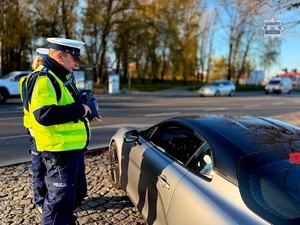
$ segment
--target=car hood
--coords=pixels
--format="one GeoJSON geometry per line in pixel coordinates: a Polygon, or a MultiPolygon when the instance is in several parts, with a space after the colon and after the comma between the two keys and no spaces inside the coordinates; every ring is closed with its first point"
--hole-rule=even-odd
{"type": "Polygon", "coordinates": [[[10,82],[9,81],[8,79],[7,79],[0,79],[0,85],[4,85],[10,82]]]}

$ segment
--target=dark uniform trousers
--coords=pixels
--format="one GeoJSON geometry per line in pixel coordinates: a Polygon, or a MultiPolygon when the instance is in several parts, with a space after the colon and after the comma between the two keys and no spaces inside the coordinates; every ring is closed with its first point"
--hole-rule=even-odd
{"type": "Polygon", "coordinates": [[[47,172],[45,178],[47,189],[47,194],[44,203],[42,217],[42,225],[66,225],[71,224],[74,210],[78,207],[85,196],[87,192],[87,185],[86,180],[83,150],[73,150],[75,151],[57,152],[42,152],[44,162],[46,166],[47,172]]]}
{"type": "Polygon", "coordinates": [[[32,182],[33,188],[34,202],[36,206],[43,206],[44,202],[44,199],[47,191],[45,181],[46,168],[43,161],[41,153],[36,150],[35,140],[34,139],[30,134],[28,131],[29,136],[30,150],[31,156],[32,154],[32,160],[31,164],[32,168],[32,182]]]}

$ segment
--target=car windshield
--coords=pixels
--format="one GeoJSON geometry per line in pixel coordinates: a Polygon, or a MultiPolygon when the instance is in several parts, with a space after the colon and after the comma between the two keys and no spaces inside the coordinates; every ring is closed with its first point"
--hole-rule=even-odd
{"type": "Polygon", "coordinates": [[[1,78],[2,79],[9,79],[13,77],[16,73],[12,72],[9,73],[1,78]]]}
{"type": "Polygon", "coordinates": [[[275,85],[280,84],[280,80],[272,80],[268,83],[271,85],[275,85]]]}
{"type": "Polygon", "coordinates": [[[220,82],[213,82],[209,85],[214,86],[218,86],[223,83],[220,82]]]}

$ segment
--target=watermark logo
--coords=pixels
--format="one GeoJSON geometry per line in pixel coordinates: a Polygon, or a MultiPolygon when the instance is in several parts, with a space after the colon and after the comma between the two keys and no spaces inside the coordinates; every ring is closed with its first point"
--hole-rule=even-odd
{"type": "Polygon", "coordinates": [[[54,187],[59,188],[63,188],[67,187],[67,184],[65,183],[58,183],[54,182],[53,185],[54,187]]]}
{"type": "Polygon", "coordinates": [[[273,17],[269,20],[265,20],[264,22],[264,26],[263,28],[264,32],[264,36],[270,38],[280,38],[283,28],[281,22],[281,20],[278,20],[273,17]]]}

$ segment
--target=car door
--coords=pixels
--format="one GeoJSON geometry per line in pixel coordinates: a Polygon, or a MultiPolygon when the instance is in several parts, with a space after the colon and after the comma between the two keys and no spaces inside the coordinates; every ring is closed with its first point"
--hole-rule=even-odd
{"type": "Polygon", "coordinates": [[[218,83],[216,87],[217,87],[217,91],[218,91],[220,96],[224,95],[223,94],[223,87],[222,83],[218,83]]]}
{"type": "Polygon", "coordinates": [[[174,225],[182,225],[180,224],[191,225],[199,224],[204,225],[214,225],[218,224],[227,225],[241,224],[245,225],[262,224],[268,224],[248,209],[241,198],[238,187],[226,179],[224,177],[221,173],[214,168],[213,155],[212,149],[208,143],[204,143],[201,147],[195,154],[194,158],[191,159],[187,166],[190,170],[177,186],[172,199],[168,213],[168,223],[174,225]]]}
{"type": "Polygon", "coordinates": [[[129,170],[131,172],[133,167],[138,167],[135,171],[139,170],[139,175],[135,172],[128,174],[128,187],[127,192],[137,207],[149,224],[169,224],[166,220],[170,202],[177,185],[182,178],[188,171],[180,160],[186,159],[189,157],[181,154],[176,155],[176,151],[183,147],[179,142],[177,147],[172,141],[175,135],[180,136],[183,131],[181,127],[173,123],[167,123],[158,126],[150,137],[141,137],[140,143],[131,149],[129,163],[130,161],[129,170]],[[130,183],[134,183],[131,187],[130,183]],[[179,160],[176,158],[178,156],[179,160]]]}
{"type": "Polygon", "coordinates": [[[224,93],[224,95],[229,95],[231,86],[229,82],[225,81],[223,83],[224,87],[223,85],[224,93]]]}

